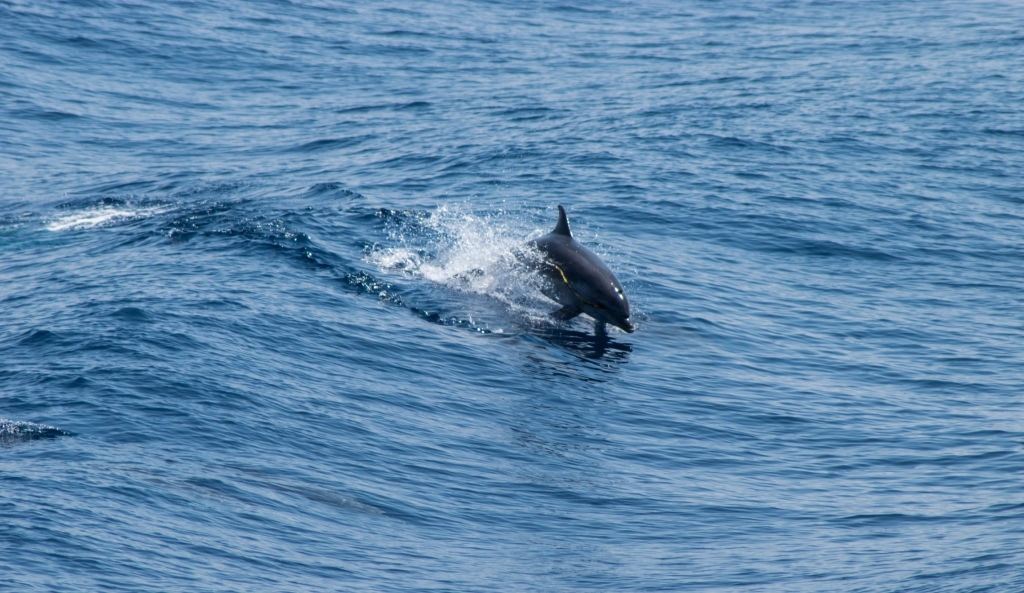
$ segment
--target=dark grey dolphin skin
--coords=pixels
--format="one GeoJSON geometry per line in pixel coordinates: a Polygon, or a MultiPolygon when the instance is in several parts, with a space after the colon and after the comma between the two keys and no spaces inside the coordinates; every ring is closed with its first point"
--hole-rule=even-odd
{"type": "Polygon", "coordinates": [[[598,257],[572,237],[565,209],[559,204],[559,220],[553,232],[531,242],[542,254],[543,260],[538,269],[547,281],[543,291],[545,295],[564,306],[552,314],[559,320],[568,320],[584,312],[599,322],[611,324],[629,332],[636,331],[631,319],[629,303],[620,284],[614,275],[598,257]]]}

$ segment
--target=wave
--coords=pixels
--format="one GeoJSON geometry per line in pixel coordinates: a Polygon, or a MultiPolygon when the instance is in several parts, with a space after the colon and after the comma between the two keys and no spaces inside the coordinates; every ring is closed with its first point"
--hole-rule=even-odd
{"type": "Polygon", "coordinates": [[[289,196],[274,199],[276,204],[287,204],[296,196],[301,204],[318,203],[304,208],[269,207],[266,200],[242,197],[218,187],[182,196],[169,195],[160,200],[107,198],[70,202],[57,207],[64,212],[50,219],[45,228],[53,232],[105,228],[148,219],[148,225],[123,226],[125,244],[156,241],[217,243],[216,249],[240,250],[253,258],[272,253],[308,268],[348,290],[406,308],[425,321],[486,334],[531,334],[582,352],[605,351],[609,341],[606,335],[596,342],[588,320],[555,321],[550,314],[558,306],[542,295],[540,278],[521,262],[526,241],[547,231],[534,225],[532,213],[507,209],[480,211],[458,204],[441,205],[432,210],[399,210],[369,206],[367,198],[336,183],[320,183],[289,196]]]}

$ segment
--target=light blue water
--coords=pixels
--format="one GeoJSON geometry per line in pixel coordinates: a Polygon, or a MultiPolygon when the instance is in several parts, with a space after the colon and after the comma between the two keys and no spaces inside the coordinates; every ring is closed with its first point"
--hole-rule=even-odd
{"type": "Polygon", "coordinates": [[[23,591],[1015,591],[1024,586],[1024,13],[1012,2],[802,2],[378,3],[370,6],[307,2],[0,2],[0,588],[23,591]],[[529,276],[506,266],[512,250],[553,227],[557,203],[567,206],[575,234],[616,272],[632,302],[638,332],[601,334],[583,317],[561,325],[529,276]]]}

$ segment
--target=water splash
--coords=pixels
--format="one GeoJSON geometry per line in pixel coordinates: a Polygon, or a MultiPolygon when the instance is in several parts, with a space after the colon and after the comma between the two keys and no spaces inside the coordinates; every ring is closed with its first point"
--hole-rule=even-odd
{"type": "Polygon", "coordinates": [[[168,211],[171,207],[167,205],[139,206],[128,203],[103,203],[66,213],[49,221],[46,227],[49,231],[58,232],[62,231],[81,230],[108,226],[142,219],[168,211]]]}
{"type": "Polygon", "coordinates": [[[549,316],[553,304],[541,295],[541,279],[522,261],[539,255],[523,248],[530,237],[540,234],[541,230],[530,228],[522,217],[504,210],[481,215],[460,206],[443,205],[431,212],[401,212],[384,210],[379,213],[385,220],[388,241],[386,246],[376,246],[368,251],[367,259],[383,273],[399,274],[409,278],[426,280],[442,288],[467,295],[485,297],[499,303],[507,312],[527,323],[551,323],[549,316]]]}

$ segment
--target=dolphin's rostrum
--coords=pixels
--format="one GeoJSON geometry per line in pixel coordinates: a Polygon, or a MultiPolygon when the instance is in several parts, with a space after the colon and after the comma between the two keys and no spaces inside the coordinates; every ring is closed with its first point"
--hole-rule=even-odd
{"type": "Polygon", "coordinates": [[[544,294],[563,306],[552,314],[559,320],[568,320],[584,312],[599,322],[612,324],[630,333],[636,329],[631,320],[629,303],[620,284],[614,275],[598,257],[572,237],[565,209],[559,204],[559,220],[553,232],[531,242],[544,257],[538,268],[545,280],[544,294]]]}

